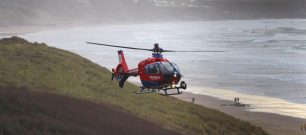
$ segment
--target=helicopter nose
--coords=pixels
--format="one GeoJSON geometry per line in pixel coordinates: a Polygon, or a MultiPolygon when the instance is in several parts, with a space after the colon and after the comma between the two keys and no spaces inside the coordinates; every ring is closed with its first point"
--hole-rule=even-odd
{"type": "Polygon", "coordinates": [[[165,83],[170,84],[177,84],[181,78],[181,75],[179,73],[173,72],[174,73],[166,74],[164,75],[164,79],[165,83]]]}
{"type": "Polygon", "coordinates": [[[172,82],[178,83],[181,77],[181,75],[176,72],[174,72],[172,78],[172,82]]]}

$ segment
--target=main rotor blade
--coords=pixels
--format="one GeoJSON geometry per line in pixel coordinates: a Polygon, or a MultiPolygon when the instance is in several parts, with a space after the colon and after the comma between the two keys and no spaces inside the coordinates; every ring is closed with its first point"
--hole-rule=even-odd
{"type": "Polygon", "coordinates": [[[106,44],[96,43],[90,42],[86,42],[86,43],[95,45],[106,46],[110,47],[123,48],[128,49],[141,50],[150,51],[154,51],[151,49],[138,48],[132,47],[121,46],[113,45],[106,44]]]}
{"type": "MultiPolygon", "coordinates": [[[[105,44],[90,42],[86,42],[86,43],[95,45],[106,46],[110,47],[123,48],[127,49],[140,50],[149,51],[153,51],[153,52],[157,50],[151,49],[140,48],[130,47],[123,46],[113,45],[105,44]]],[[[226,52],[224,51],[207,51],[209,50],[205,51],[180,51],[168,50],[164,50],[160,48],[160,53],[165,52],[226,52]]]]}
{"type": "Polygon", "coordinates": [[[163,50],[163,52],[226,52],[224,51],[181,51],[167,50],[163,50]]]}

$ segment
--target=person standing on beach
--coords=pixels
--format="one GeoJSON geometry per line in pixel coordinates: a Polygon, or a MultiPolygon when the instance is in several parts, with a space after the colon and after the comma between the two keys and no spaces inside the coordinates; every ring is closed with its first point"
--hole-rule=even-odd
{"type": "Polygon", "coordinates": [[[302,124],[299,126],[301,127],[301,131],[304,131],[304,125],[302,124]]]}
{"type": "Polygon", "coordinates": [[[192,101],[193,104],[195,102],[195,98],[193,96],[192,101]]]}
{"type": "Polygon", "coordinates": [[[306,124],[304,124],[304,130],[306,133],[306,124]]]}

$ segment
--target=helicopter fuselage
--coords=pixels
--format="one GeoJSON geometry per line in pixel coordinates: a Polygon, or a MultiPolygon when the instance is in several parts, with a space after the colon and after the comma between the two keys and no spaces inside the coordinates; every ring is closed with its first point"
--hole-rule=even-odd
{"type": "Polygon", "coordinates": [[[162,54],[158,53],[153,53],[151,57],[141,61],[138,65],[138,68],[133,69],[129,69],[127,64],[125,58],[123,51],[119,50],[121,51],[118,51],[119,63],[115,69],[111,69],[113,73],[112,78],[113,80],[114,78],[119,82],[119,86],[122,88],[123,87],[125,82],[130,76],[135,76],[133,77],[139,76],[142,84],[141,90],[142,88],[141,93],[142,93],[144,89],[152,90],[153,91],[158,90],[163,90],[167,94],[166,90],[171,89],[177,89],[179,95],[180,94],[182,93],[178,90],[181,89],[179,88],[186,89],[186,84],[183,80],[179,86],[176,85],[180,82],[182,75],[177,65],[164,58],[163,58],[162,54]]]}
{"type": "Polygon", "coordinates": [[[181,73],[177,65],[173,63],[168,60],[161,57],[152,57],[146,59],[142,61],[138,64],[138,73],[140,77],[141,82],[144,88],[160,88],[177,85],[181,78],[181,73]]]}

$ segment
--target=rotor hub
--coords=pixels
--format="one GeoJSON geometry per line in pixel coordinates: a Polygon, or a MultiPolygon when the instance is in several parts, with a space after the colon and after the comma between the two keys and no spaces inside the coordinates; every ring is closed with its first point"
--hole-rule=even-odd
{"type": "Polygon", "coordinates": [[[159,47],[159,44],[157,43],[155,43],[154,46],[153,50],[152,48],[153,53],[159,54],[163,52],[163,49],[159,47]]]}

